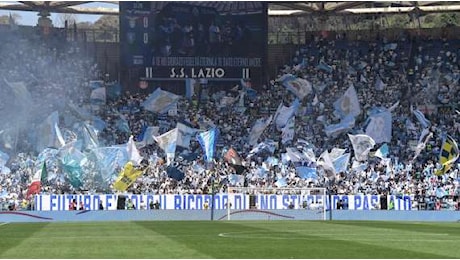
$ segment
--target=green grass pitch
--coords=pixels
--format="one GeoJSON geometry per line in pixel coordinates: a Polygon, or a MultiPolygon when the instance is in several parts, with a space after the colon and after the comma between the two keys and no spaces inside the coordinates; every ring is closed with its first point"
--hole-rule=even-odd
{"type": "Polygon", "coordinates": [[[182,258],[347,258],[460,258],[460,223],[436,223],[352,221],[181,221],[141,221],[137,222],[87,222],[55,223],[0,223],[0,258],[182,258]]]}

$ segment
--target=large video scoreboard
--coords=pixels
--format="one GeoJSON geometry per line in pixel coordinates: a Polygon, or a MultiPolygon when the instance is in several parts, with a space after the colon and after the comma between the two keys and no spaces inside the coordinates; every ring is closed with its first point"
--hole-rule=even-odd
{"type": "Polygon", "coordinates": [[[140,2],[128,2],[120,1],[120,49],[122,80],[137,87],[139,82],[182,80],[189,78],[197,79],[222,80],[231,80],[248,79],[255,85],[261,84],[264,80],[267,46],[267,4],[263,2],[203,2],[199,1],[189,2],[170,2],[162,1],[140,2]]]}

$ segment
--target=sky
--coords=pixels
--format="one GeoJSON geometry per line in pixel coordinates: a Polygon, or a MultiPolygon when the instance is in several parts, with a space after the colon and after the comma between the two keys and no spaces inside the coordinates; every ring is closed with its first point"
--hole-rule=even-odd
{"type": "MultiPolygon", "coordinates": [[[[16,13],[20,15],[21,19],[16,22],[20,25],[34,26],[37,24],[38,16],[38,12],[30,12],[10,10],[0,10],[0,16],[12,14],[16,13]]],[[[100,15],[89,15],[77,14],[76,17],[77,22],[94,22],[100,18],[100,15]]],[[[118,5],[112,4],[110,3],[97,2],[93,3],[90,3],[79,5],[81,7],[95,7],[114,8],[118,8],[118,5]]],[[[55,13],[51,13],[51,17],[54,26],[59,26],[60,24],[59,14],[55,13]]],[[[11,1],[0,1],[3,3],[12,4],[17,2],[11,1]]]]}

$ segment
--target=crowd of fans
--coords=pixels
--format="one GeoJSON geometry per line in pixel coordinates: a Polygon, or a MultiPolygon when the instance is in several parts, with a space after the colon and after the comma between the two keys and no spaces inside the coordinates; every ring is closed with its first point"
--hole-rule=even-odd
{"type": "MultiPolygon", "coordinates": [[[[55,110],[62,111],[61,118],[67,113],[65,106],[59,107],[60,101],[73,101],[78,107],[87,108],[105,121],[106,127],[97,135],[101,146],[125,144],[130,136],[139,137],[146,126],[160,126],[159,132],[164,133],[176,127],[176,122],[183,122],[195,128],[206,130],[212,124],[220,129],[216,158],[212,167],[204,171],[203,153],[198,142],[193,138],[187,152],[199,156],[184,168],[185,177],[179,180],[169,177],[166,171],[165,155],[155,142],[138,148],[145,160],[157,154],[160,159],[145,161],[143,175],[129,188],[127,192],[164,194],[171,193],[209,193],[211,185],[215,185],[217,192],[226,192],[229,186],[276,187],[278,178],[285,177],[286,182],[282,187],[327,187],[332,194],[412,194],[419,201],[434,209],[435,202],[442,202],[443,209],[458,209],[457,203],[460,190],[457,164],[443,176],[435,176],[443,136],[447,134],[460,141],[460,114],[456,110],[458,98],[460,42],[446,39],[426,39],[415,41],[405,34],[395,41],[389,41],[383,37],[375,41],[348,41],[339,36],[334,39],[319,37],[297,51],[292,63],[281,67],[279,76],[289,73],[308,80],[312,83],[314,91],[303,99],[295,118],[295,136],[293,141],[281,144],[281,135],[272,122],[258,141],[272,140],[278,145],[273,154],[261,153],[248,157],[252,147],[248,143],[249,132],[257,119],[273,115],[281,102],[288,106],[296,97],[275,79],[260,87],[255,97],[245,96],[243,114],[239,105],[221,106],[216,93],[179,99],[176,115],[159,115],[143,109],[141,105],[147,96],[128,92],[115,100],[109,100],[95,111],[89,103],[90,89],[86,83],[98,76],[96,67],[87,60],[78,58],[79,50],[73,47],[58,51],[43,45],[20,45],[11,41],[5,44],[14,44],[16,48],[3,47],[2,55],[14,63],[4,68],[0,62],[0,70],[10,82],[25,81],[34,101],[47,97],[50,102],[36,102],[44,108],[33,107],[44,116],[55,110]],[[301,179],[292,164],[280,165],[268,165],[265,161],[269,155],[280,160],[287,147],[301,147],[308,143],[318,157],[325,149],[342,148],[354,152],[346,133],[334,138],[325,136],[324,126],[339,121],[334,115],[333,103],[343,94],[351,83],[355,86],[362,111],[351,133],[360,133],[367,117],[366,112],[373,107],[390,107],[399,101],[399,105],[393,110],[392,139],[388,145],[392,166],[387,168],[379,158],[370,156],[366,170],[341,172],[333,176],[318,171],[318,178],[301,179]],[[434,135],[419,156],[413,161],[415,146],[423,128],[411,112],[411,107],[424,107],[425,116],[432,123],[428,130],[434,135]],[[230,146],[234,148],[243,159],[244,170],[242,182],[235,183],[228,177],[237,171],[223,159],[223,155],[230,146]],[[120,117],[128,122],[129,130],[121,131],[117,122],[120,117]],[[386,86],[377,91],[374,85],[378,77],[386,86]],[[259,174],[262,164],[266,174],[259,174]]],[[[5,140],[2,149],[10,155],[7,165],[11,171],[0,174],[0,200],[21,202],[25,197],[38,154],[25,137],[18,136],[14,147],[5,147],[5,140]]],[[[87,182],[78,190],[73,189],[57,164],[48,168],[51,177],[43,184],[42,193],[114,192],[110,183],[105,190],[95,189],[87,182]]],[[[2,101],[0,113],[6,118],[1,132],[18,119],[8,117],[8,107],[18,105],[9,100],[7,104],[2,101]]],[[[226,96],[237,97],[242,87],[229,86],[226,96]]],[[[73,131],[62,119],[59,126],[62,131],[73,131]]],[[[3,84],[0,89],[2,98],[9,95],[3,84]]],[[[27,125],[37,122],[28,121],[27,125]]]]}

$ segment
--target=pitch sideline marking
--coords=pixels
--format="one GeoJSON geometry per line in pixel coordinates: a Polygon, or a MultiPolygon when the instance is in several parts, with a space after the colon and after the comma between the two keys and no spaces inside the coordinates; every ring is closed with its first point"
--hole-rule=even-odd
{"type": "Polygon", "coordinates": [[[10,223],[7,222],[3,222],[5,223],[0,223],[0,226],[6,225],[10,223]]]}

